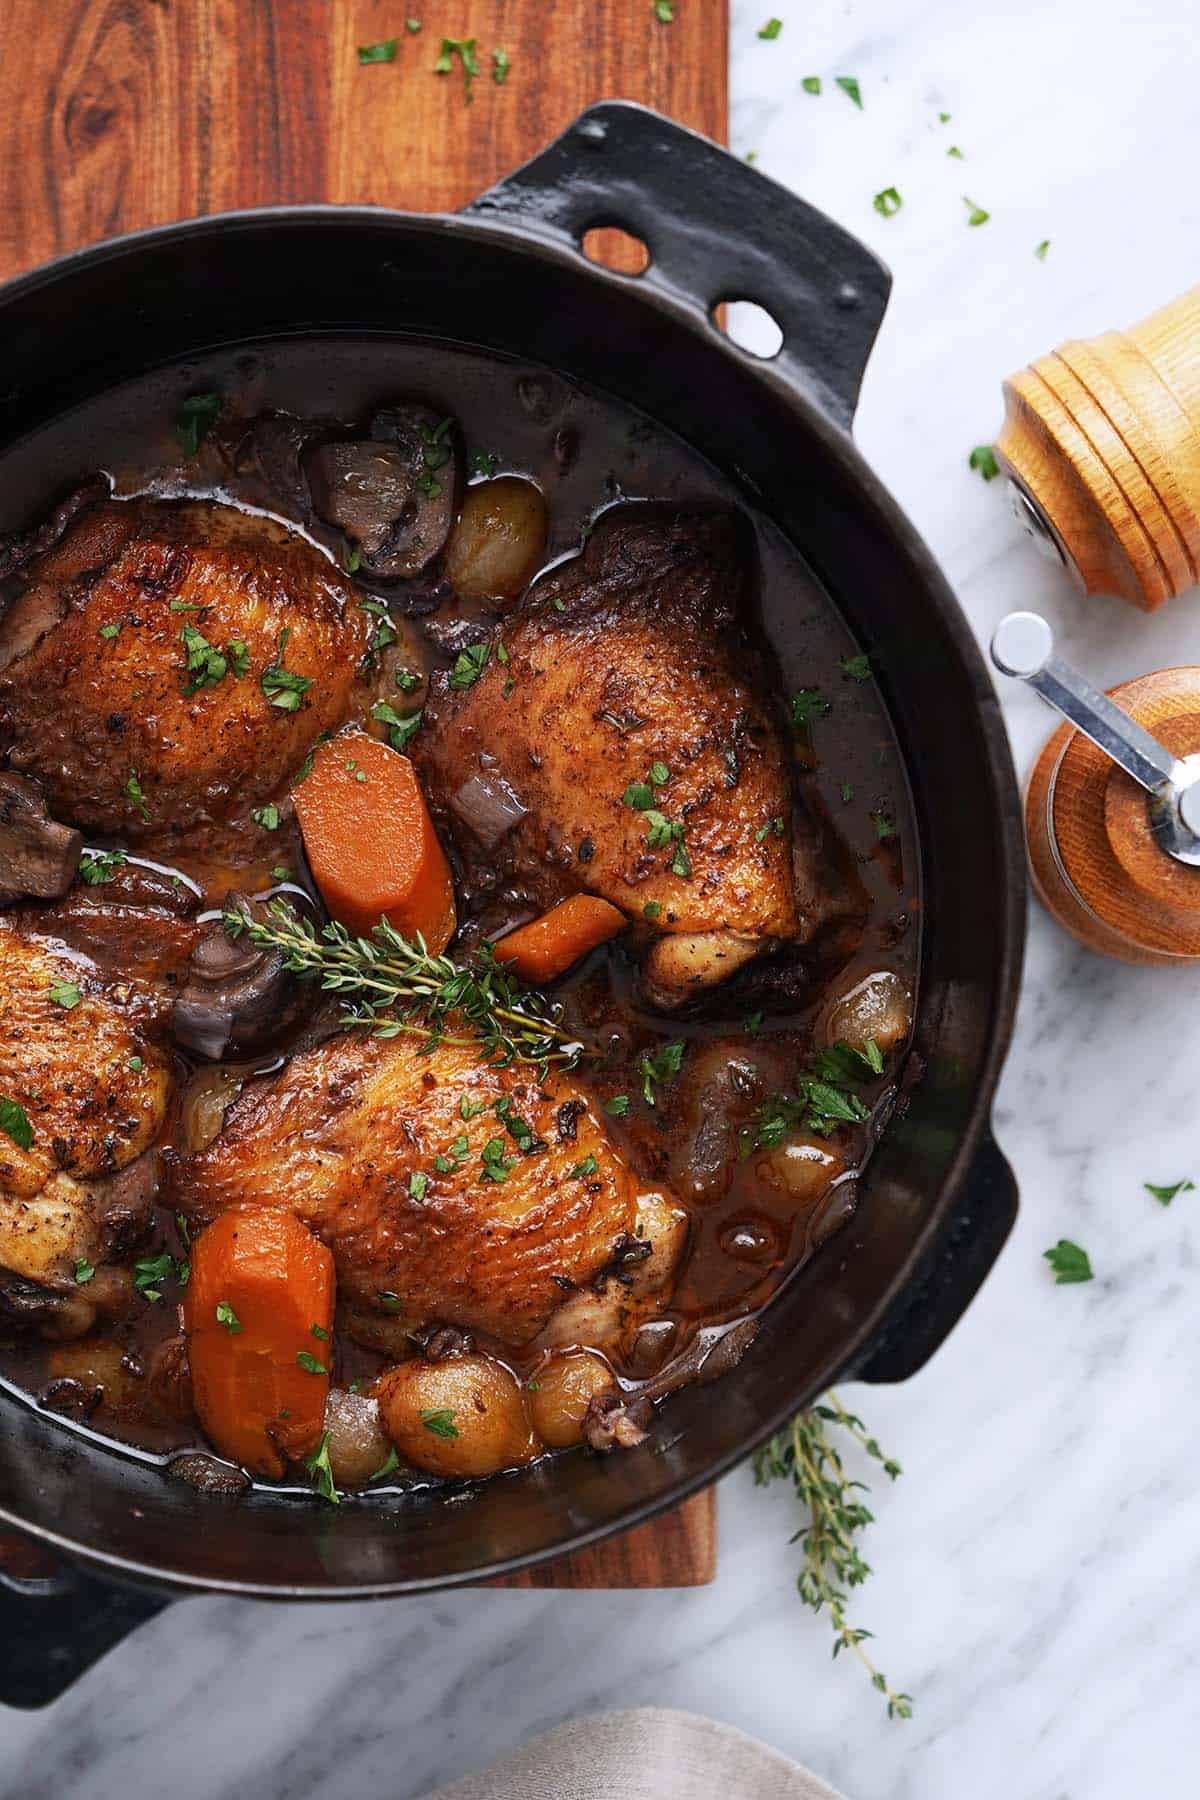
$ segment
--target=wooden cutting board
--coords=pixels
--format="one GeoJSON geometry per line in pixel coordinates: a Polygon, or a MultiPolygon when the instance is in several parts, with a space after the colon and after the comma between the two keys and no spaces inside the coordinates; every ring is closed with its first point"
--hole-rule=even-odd
{"type": "MultiPolygon", "coordinates": [[[[538,150],[588,104],[607,97],[643,101],[718,140],[727,137],[727,0],[673,0],[673,20],[659,20],[653,0],[48,0],[2,0],[4,52],[0,65],[0,279],[104,237],[194,215],[277,203],[323,201],[453,211],[538,150]],[[467,99],[461,56],[453,54],[450,74],[434,73],[444,37],[474,41],[478,70],[467,99]],[[360,65],[357,47],[397,39],[394,61],[360,65]],[[497,49],[510,61],[504,82],[495,81],[497,49]]],[[[513,1586],[686,1586],[710,1582],[715,1572],[715,1499],[711,1491],[620,1539],[511,1580],[513,1586]]]]}

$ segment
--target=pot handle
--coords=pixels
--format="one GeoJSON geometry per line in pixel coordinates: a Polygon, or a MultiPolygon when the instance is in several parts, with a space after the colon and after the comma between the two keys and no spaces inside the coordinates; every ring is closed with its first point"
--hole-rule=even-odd
{"type": "Polygon", "coordinates": [[[887,1319],[868,1352],[865,1364],[852,1371],[853,1378],[875,1383],[899,1382],[916,1373],[942,1344],[970,1304],[1000,1252],[1015,1222],[1019,1196],[1011,1167],[990,1134],[983,1140],[963,1181],[959,1201],[950,1222],[901,1301],[887,1319]]]}
{"type": "Polygon", "coordinates": [[[716,144],[644,107],[629,102],[604,102],[590,108],[542,152],[463,209],[466,214],[500,221],[536,236],[569,242],[578,250],[585,233],[596,227],[615,226],[645,241],[651,260],[642,277],[610,276],[614,280],[638,280],[687,304],[708,321],[721,301],[750,300],[769,312],[784,335],[776,358],[764,362],[819,405],[840,428],[850,427],[866,363],[886,307],[891,275],[875,255],[833,221],[716,144]]]}
{"type": "Polygon", "coordinates": [[[119,1586],[62,1561],[33,1540],[13,1531],[0,1532],[0,1705],[32,1710],[51,1704],[111,1648],[170,1603],[167,1597],[119,1586]]]}

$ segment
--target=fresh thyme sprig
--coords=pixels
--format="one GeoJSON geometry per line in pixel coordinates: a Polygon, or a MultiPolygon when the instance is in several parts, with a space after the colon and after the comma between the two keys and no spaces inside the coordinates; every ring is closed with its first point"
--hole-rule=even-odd
{"type": "Polygon", "coordinates": [[[374,927],[372,939],[354,936],[334,921],[320,928],[299,916],[284,898],[269,902],[265,918],[256,918],[237,901],[225,908],[224,923],[228,933],[283,952],[285,967],[303,978],[319,980],[322,989],[343,995],[347,1024],[386,1038],[404,1033],[422,1036],[429,1050],[441,1043],[479,1041],[493,1063],[527,1062],[541,1069],[575,1067],[585,1049],[561,1024],[561,1008],[520,983],[485,944],[461,966],[446,955],[432,956],[419,933],[414,942],[403,937],[385,920],[374,927]],[[470,1038],[450,1036],[446,1027],[459,1022],[470,1030],[470,1038]]]}
{"type": "Polygon", "coordinates": [[[791,1479],[808,1521],[791,1540],[801,1542],[804,1560],[796,1582],[801,1599],[816,1612],[827,1609],[835,1637],[834,1658],[844,1649],[853,1651],[865,1668],[875,1688],[885,1697],[889,1718],[911,1718],[912,1703],[910,1695],[893,1690],[861,1646],[873,1634],[850,1625],[846,1617],[848,1590],[861,1585],[872,1572],[857,1548],[856,1535],[874,1519],[860,1497],[867,1490],[863,1482],[849,1478],[827,1428],[838,1425],[893,1481],[901,1472],[899,1465],[884,1455],[875,1439],[867,1434],[860,1420],[843,1407],[832,1390],[823,1401],[804,1410],[754,1455],[756,1483],[763,1485],[774,1479],[791,1479]]]}

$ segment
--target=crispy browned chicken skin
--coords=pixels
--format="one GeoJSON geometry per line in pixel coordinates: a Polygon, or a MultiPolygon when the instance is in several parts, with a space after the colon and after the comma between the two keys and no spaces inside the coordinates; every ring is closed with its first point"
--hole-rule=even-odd
{"type": "MultiPolygon", "coordinates": [[[[0,1271],[83,1302],[87,1312],[76,1328],[87,1328],[105,1289],[99,1273],[79,1279],[79,1267],[95,1269],[128,1245],[129,1229],[144,1225],[154,1194],[153,1147],[163,1127],[172,1086],[169,1064],[112,999],[90,965],[29,940],[0,921],[0,1095],[8,1104],[0,1137],[0,1271]]],[[[55,1309],[41,1305],[36,1322],[44,1324],[55,1309]]],[[[34,1312],[34,1296],[27,1293],[25,1311],[34,1312]]]]}
{"type": "Polygon", "coordinates": [[[84,513],[56,547],[30,565],[23,591],[0,625],[0,742],[12,767],[39,779],[54,817],[144,846],[163,845],[245,815],[294,776],[318,736],[346,719],[373,624],[331,561],[275,524],[208,503],[105,502],[84,513]],[[312,680],[292,710],[273,703],[262,676],[281,662],[288,673],[312,680]],[[227,660],[225,674],[198,686],[186,656],[197,635],[227,660]]]}
{"type": "Polygon", "coordinates": [[[543,908],[581,889],[599,895],[668,939],[652,953],[667,986],[701,986],[720,979],[768,942],[798,935],[792,863],[792,793],[782,734],[770,703],[760,652],[745,628],[748,557],[732,513],[646,506],[613,509],[598,523],[582,555],[537,582],[516,613],[505,621],[482,675],[467,688],[440,677],[412,748],[434,796],[448,809],[475,883],[505,878],[543,908]],[[526,809],[500,843],[472,831],[460,796],[475,776],[526,809]]]}
{"type": "Polygon", "coordinates": [[[279,1076],[247,1089],[229,1111],[223,1131],[208,1149],[183,1161],[172,1175],[176,1204],[201,1221],[239,1204],[288,1206],[333,1248],[341,1301],[352,1309],[393,1319],[409,1330],[434,1322],[486,1331],[510,1344],[534,1338],[555,1309],[612,1263],[637,1223],[639,1183],[608,1134],[599,1111],[569,1076],[553,1075],[540,1088],[527,1068],[488,1066],[473,1046],[447,1043],[423,1056],[419,1040],[339,1036],[295,1057],[279,1076]],[[519,1123],[509,1129],[496,1103],[519,1123]]]}

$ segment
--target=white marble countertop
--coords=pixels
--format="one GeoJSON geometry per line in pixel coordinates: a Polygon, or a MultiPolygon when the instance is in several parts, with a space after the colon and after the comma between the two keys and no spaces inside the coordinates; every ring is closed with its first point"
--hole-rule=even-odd
{"type": "MultiPolygon", "coordinates": [[[[875,1632],[879,1662],[917,1701],[912,1722],[891,1725],[855,1668],[829,1659],[829,1628],[797,1602],[788,1497],[755,1491],[745,1469],[722,1484],[720,1577],[708,1591],[631,1594],[466,1593],[387,1606],[281,1609],[215,1598],[171,1610],[124,1644],[49,1713],[0,1718],[0,1793],[105,1800],[122,1794],[411,1797],[568,1717],[624,1704],[675,1705],[725,1718],[805,1762],[856,1800],[1118,1800],[1195,1795],[1200,1744],[1200,1456],[1193,1412],[1200,1358],[1200,1193],[1160,1208],[1141,1185],[1200,1175],[1200,1136],[1192,1109],[1200,972],[1129,969],[1088,956],[1034,911],[1021,1016],[995,1120],[1022,1187],[1021,1221],[975,1306],[932,1364],[901,1388],[852,1393],[907,1474],[879,1502],[865,1549],[877,1572],[852,1611],[875,1632]],[[1063,1234],[1088,1246],[1098,1277],[1091,1286],[1055,1288],[1040,1253],[1063,1234]]],[[[737,0],[733,35],[734,145],[876,246],[895,272],[895,296],[865,384],[857,439],[943,563],[980,638],[1015,604],[1044,609],[1072,655],[1103,683],[1200,656],[1200,604],[1192,596],[1149,620],[1116,602],[1082,601],[1026,547],[999,491],[966,470],[966,453],[998,429],[1000,377],[1065,338],[1127,323],[1196,280],[1200,111],[1193,0],[1007,0],[989,7],[897,0],[737,0]],[[890,221],[872,211],[872,195],[894,184],[905,204],[890,221]],[[860,79],[863,112],[831,86],[837,73],[860,79]],[[967,228],[964,192],[992,213],[985,228],[967,228]],[[771,10],[786,21],[774,43],[755,36],[771,10]],[[819,99],[800,90],[808,74],[825,78],[819,99]]],[[[1004,702],[1022,772],[1051,724],[1032,696],[1006,690],[1004,702]]]]}

